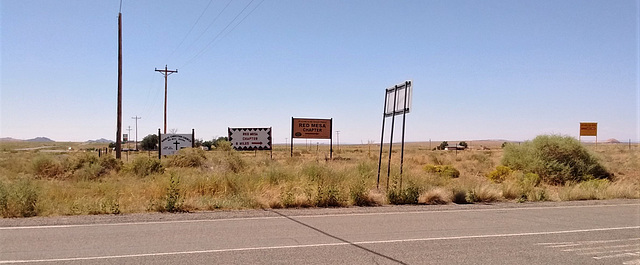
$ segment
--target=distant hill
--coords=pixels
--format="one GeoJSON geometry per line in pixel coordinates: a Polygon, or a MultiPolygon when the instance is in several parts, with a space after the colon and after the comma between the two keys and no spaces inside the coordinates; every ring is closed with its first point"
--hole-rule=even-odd
{"type": "Polygon", "coordinates": [[[115,142],[107,139],[101,138],[100,139],[94,140],[90,140],[85,143],[111,143],[115,142]]]}
{"type": "Polygon", "coordinates": [[[56,142],[46,137],[36,137],[36,138],[25,140],[27,142],[56,142]]]}
{"type": "Polygon", "coordinates": [[[3,137],[5,138],[0,138],[0,142],[16,142],[21,141],[23,140],[16,139],[9,137],[3,137]]]}

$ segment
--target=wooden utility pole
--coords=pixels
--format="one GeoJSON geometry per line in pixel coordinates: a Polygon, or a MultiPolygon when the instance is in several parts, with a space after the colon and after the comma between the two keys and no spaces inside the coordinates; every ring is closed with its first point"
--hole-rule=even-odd
{"type": "Polygon", "coordinates": [[[121,159],[121,152],[122,144],[121,140],[122,134],[122,77],[122,39],[121,12],[119,12],[118,19],[118,78],[117,109],[117,121],[116,144],[116,159],[121,159]]]}
{"type": "Polygon", "coordinates": [[[143,117],[134,116],[136,117],[132,117],[132,119],[135,119],[135,129],[136,133],[135,140],[135,150],[138,151],[138,140],[137,136],[138,138],[137,129],[138,131],[137,126],[137,120],[142,118],[143,117]]]}
{"type": "Polygon", "coordinates": [[[157,68],[154,70],[163,74],[165,79],[165,86],[164,93],[165,91],[164,104],[164,134],[168,133],[167,132],[167,76],[173,73],[177,73],[178,72],[177,68],[176,70],[168,70],[167,65],[165,65],[165,69],[157,69],[157,68]]]}

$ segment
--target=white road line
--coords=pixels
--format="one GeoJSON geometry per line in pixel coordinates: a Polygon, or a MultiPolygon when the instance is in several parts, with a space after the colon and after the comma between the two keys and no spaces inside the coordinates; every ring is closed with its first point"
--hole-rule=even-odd
{"type": "MultiPolygon", "coordinates": [[[[289,218],[294,218],[298,219],[307,218],[344,217],[361,216],[401,215],[404,214],[433,214],[448,213],[471,212],[511,211],[539,210],[558,209],[588,208],[611,207],[626,207],[633,206],[640,207],[640,203],[638,204],[595,205],[561,206],[539,207],[509,208],[487,209],[472,209],[423,211],[392,212],[370,213],[358,213],[336,214],[314,215],[305,215],[289,216],[289,218]]],[[[102,224],[86,224],[64,225],[27,226],[7,227],[0,227],[0,230],[37,229],[62,228],[90,227],[111,226],[144,225],[163,224],[190,223],[218,222],[229,221],[261,220],[278,219],[285,219],[288,217],[280,216],[269,216],[265,217],[228,218],[218,219],[185,220],[165,221],[135,222],[110,223],[102,224]]]]}
{"type": "Polygon", "coordinates": [[[636,259],[638,260],[633,260],[624,262],[623,264],[626,265],[635,265],[640,264],[640,259],[636,259]]]}
{"type": "Polygon", "coordinates": [[[632,252],[633,252],[638,250],[637,246],[636,248],[632,248],[616,250],[598,251],[594,252],[576,253],[578,255],[588,256],[592,255],[596,255],[612,253],[632,252]]]}
{"type": "Polygon", "coordinates": [[[640,256],[640,251],[636,252],[631,252],[618,254],[605,256],[595,257],[592,258],[599,260],[601,259],[614,258],[627,257],[631,257],[640,256]]]}
{"type": "Polygon", "coordinates": [[[569,247],[585,245],[592,245],[610,243],[620,242],[631,241],[635,241],[640,240],[640,238],[629,238],[631,239],[627,239],[605,240],[585,241],[571,242],[567,242],[545,243],[539,243],[535,245],[541,245],[545,246],[549,248],[558,248],[569,247]]]}
{"type": "Polygon", "coordinates": [[[565,252],[582,251],[586,251],[610,249],[619,248],[624,248],[629,247],[640,246],[640,244],[631,244],[629,245],[624,245],[606,246],[595,247],[585,248],[569,249],[561,250],[565,252]]]}
{"type": "Polygon", "coordinates": [[[157,253],[147,253],[124,255],[98,256],[88,257],[59,258],[53,259],[23,260],[6,260],[0,261],[0,264],[21,263],[32,263],[49,262],[72,261],[96,260],[126,258],[145,257],[159,256],[180,255],[196,254],[215,253],[244,251],[267,250],[306,248],[333,246],[358,245],[382,244],[416,242],[450,240],[472,239],[485,238],[515,237],[522,236],[546,235],[604,231],[640,229],[640,226],[633,226],[631,227],[622,227],[602,228],[558,231],[538,232],[503,234],[492,234],[486,235],[464,236],[442,237],[407,239],[370,241],[365,241],[349,243],[345,242],[318,244],[296,245],[258,247],[243,248],[221,249],[190,251],[167,252],[157,253]]]}

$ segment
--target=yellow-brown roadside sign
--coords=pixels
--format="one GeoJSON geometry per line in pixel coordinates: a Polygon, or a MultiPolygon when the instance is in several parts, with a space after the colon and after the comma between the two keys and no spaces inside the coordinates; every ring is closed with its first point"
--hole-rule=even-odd
{"type": "Polygon", "coordinates": [[[315,119],[293,118],[292,121],[292,138],[322,139],[331,139],[332,137],[331,131],[332,119],[315,119]]]}
{"type": "Polygon", "coordinates": [[[597,136],[597,123],[593,122],[581,122],[580,125],[580,136],[597,136]]]}

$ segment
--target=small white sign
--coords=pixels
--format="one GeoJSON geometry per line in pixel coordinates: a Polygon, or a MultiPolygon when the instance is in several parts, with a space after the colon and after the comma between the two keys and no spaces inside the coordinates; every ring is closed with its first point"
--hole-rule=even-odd
{"type": "Polygon", "coordinates": [[[272,145],[271,128],[228,128],[229,141],[231,142],[232,147],[236,150],[272,150],[272,145]]]}
{"type": "Polygon", "coordinates": [[[164,156],[167,155],[173,155],[177,153],[180,149],[187,148],[192,148],[193,144],[192,134],[161,134],[160,147],[160,154],[164,156]]]}

